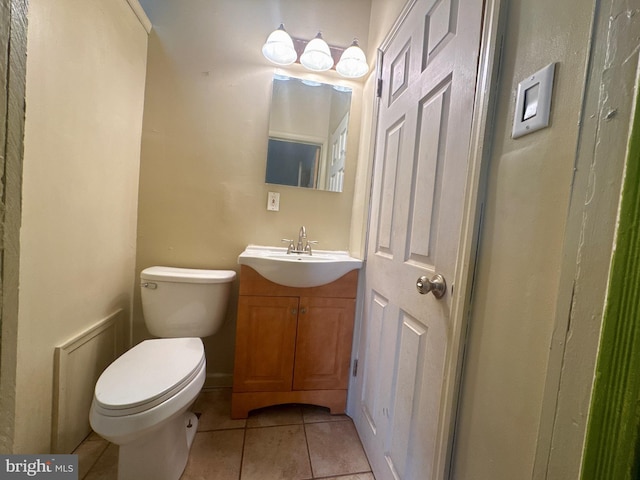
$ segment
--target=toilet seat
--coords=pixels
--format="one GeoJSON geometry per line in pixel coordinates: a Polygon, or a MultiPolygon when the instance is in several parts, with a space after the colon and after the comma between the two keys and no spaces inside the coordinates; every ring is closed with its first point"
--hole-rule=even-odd
{"type": "Polygon", "coordinates": [[[163,338],[144,341],[122,355],[105,370],[96,383],[93,406],[97,413],[110,417],[121,417],[147,411],[171,398],[183,389],[203,370],[205,361],[203,344],[200,338],[163,338]]]}

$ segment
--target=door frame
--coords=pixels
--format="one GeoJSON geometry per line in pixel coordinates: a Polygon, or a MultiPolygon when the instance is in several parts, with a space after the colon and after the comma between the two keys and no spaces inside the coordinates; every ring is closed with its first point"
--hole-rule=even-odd
{"type": "MultiPolygon", "coordinates": [[[[479,247],[479,235],[481,231],[489,163],[492,147],[494,117],[497,100],[500,60],[505,29],[506,0],[484,0],[479,52],[472,120],[467,177],[465,183],[465,196],[455,275],[452,283],[456,286],[453,294],[451,314],[452,335],[460,339],[446,360],[443,390],[443,418],[438,428],[438,450],[436,454],[436,478],[449,478],[455,438],[454,439],[468,322],[470,314],[476,259],[479,247]]],[[[375,168],[376,148],[380,100],[374,90],[374,96],[371,160],[369,167],[369,188],[364,255],[366,259],[373,205],[371,192],[375,168]]],[[[376,80],[380,78],[384,53],[406,19],[411,13],[417,0],[408,0],[400,14],[378,49],[375,72],[376,80]]],[[[356,363],[363,337],[361,333],[363,325],[362,298],[365,276],[361,272],[358,297],[359,301],[356,330],[353,346],[353,359],[356,363]]],[[[349,391],[358,391],[363,380],[361,376],[352,377],[349,391]]],[[[350,412],[354,411],[356,399],[350,394],[350,412]]]]}
{"type": "Polygon", "coordinates": [[[640,346],[637,341],[640,336],[640,261],[640,236],[637,228],[640,217],[640,91],[635,98],[635,111],[633,119],[619,212],[619,220],[608,288],[594,383],[582,460],[581,479],[586,480],[596,480],[605,476],[612,478],[629,480],[637,478],[640,471],[639,430],[638,417],[640,394],[640,377],[636,374],[640,360],[640,346]],[[624,357],[618,352],[627,352],[624,357]]]}
{"type": "Polygon", "coordinates": [[[3,193],[4,213],[0,219],[3,227],[0,272],[2,287],[0,298],[1,317],[0,322],[0,432],[0,452],[13,452],[15,425],[15,396],[17,349],[19,259],[23,150],[26,74],[27,10],[27,0],[0,0],[0,51],[0,57],[2,77],[0,84],[0,93],[7,102],[0,103],[0,147],[4,161],[3,166],[3,193]]]}

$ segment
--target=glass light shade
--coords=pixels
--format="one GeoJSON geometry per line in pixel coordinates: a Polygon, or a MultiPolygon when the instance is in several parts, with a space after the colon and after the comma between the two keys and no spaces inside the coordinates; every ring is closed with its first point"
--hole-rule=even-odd
{"type": "Polygon", "coordinates": [[[336,67],[336,71],[342,76],[350,78],[358,78],[364,76],[369,71],[369,67],[367,63],[365,54],[359,46],[357,40],[354,40],[351,46],[344,51],[336,67]]]}
{"type": "Polygon", "coordinates": [[[270,34],[262,48],[263,55],[270,61],[278,65],[286,66],[295,62],[297,55],[291,38],[284,28],[282,23],[279,28],[274,31],[270,34]]]}
{"type": "Polygon", "coordinates": [[[303,53],[300,58],[300,63],[309,70],[316,71],[324,71],[328,70],[332,67],[334,62],[328,45],[322,38],[321,34],[319,32],[316,37],[309,42],[305,48],[303,53]]]}

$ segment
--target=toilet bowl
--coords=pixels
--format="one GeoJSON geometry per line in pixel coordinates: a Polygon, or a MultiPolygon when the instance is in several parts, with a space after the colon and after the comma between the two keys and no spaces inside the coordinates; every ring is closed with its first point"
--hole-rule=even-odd
{"type": "Polygon", "coordinates": [[[90,413],[90,422],[94,430],[106,439],[120,446],[118,473],[118,480],[141,479],[173,480],[178,479],[186,464],[189,449],[197,428],[197,418],[187,410],[195,400],[205,381],[205,360],[203,342],[198,338],[175,338],[146,340],[124,354],[104,371],[96,384],[93,404],[90,413]]]}
{"type": "Polygon", "coordinates": [[[197,335],[211,334],[218,330],[223,322],[231,282],[235,277],[235,271],[223,271],[179,269],[168,267],[152,267],[151,272],[143,271],[141,281],[145,323],[154,323],[155,335],[165,337],[175,337],[145,340],[122,355],[103,372],[96,384],[90,412],[90,422],[94,431],[119,447],[118,480],[178,480],[186,465],[189,451],[197,429],[198,418],[188,411],[204,384],[206,373],[206,364],[203,342],[197,335]],[[151,302],[152,309],[145,308],[151,302]]]}

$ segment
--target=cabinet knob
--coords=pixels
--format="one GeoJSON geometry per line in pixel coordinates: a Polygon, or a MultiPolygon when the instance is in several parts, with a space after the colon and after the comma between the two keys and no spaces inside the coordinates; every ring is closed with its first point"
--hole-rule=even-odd
{"type": "Polygon", "coordinates": [[[296,308],[292,308],[291,310],[291,314],[293,315],[297,315],[297,310],[296,308]]]}
{"type": "Polygon", "coordinates": [[[302,307],[300,310],[301,315],[302,314],[306,314],[307,310],[306,307],[302,307]]]}

